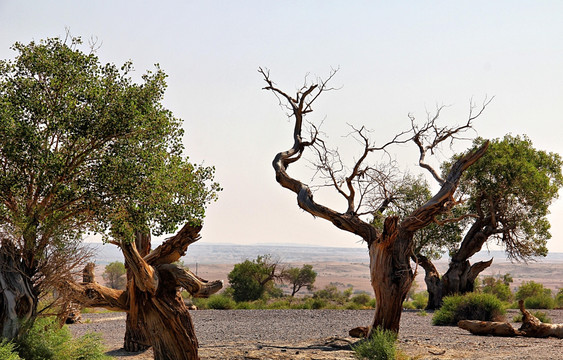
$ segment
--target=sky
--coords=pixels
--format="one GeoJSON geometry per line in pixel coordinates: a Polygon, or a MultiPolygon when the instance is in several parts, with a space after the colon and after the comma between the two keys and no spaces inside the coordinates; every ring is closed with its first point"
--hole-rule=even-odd
{"type": "MultiPolygon", "coordinates": [[[[297,208],[295,194],[277,185],[271,163],[276,153],[289,149],[292,144],[292,124],[272,94],[261,89],[266,85],[257,70],[260,66],[269,69],[272,78],[280,88],[292,93],[302,84],[306,75],[326,77],[334,67],[339,69],[331,83],[339,90],[326,93],[318,100],[308,120],[322,124],[329,141],[351,162],[360,153],[359,145],[347,137],[351,125],[367,127],[376,143],[381,144],[409,126],[408,113],[422,120],[439,105],[447,106],[441,118],[444,124],[460,124],[466,120],[471,99],[477,103],[494,96],[494,100],[475,124],[475,136],[498,138],[508,134],[527,134],[537,148],[563,154],[563,21],[563,1],[164,1],[36,1],[0,0],[0,59],[14,58],[15,52],[9,48],[16,41],[26,43],[50,37],[64,37],[67,28],[72,35],[97,41],[97,54],[102,61],[120,65],[129,60],[133,62],[137,79],[158,62],[169,77],[163,105],[184,121],[186,153],[193,163],[216,166],[216,180],[224,187],[217,202],[209,205],[202,233],[204,242],[246,244],[263,243],[317,245],[341,247],[365,246],[358,237],[343,232],[322,219],[317,219],[297,208]]],[[[563,252],[563,200],[557,200],[551,207],[552,238],[547,245],[551,252],[563,252]]],[[[402,166],[415,174],[421,172],[417,167],[417,149],[406,144],[391,151],[402,166]]],[[[344,200],[328,192],[321,192],[314,198],[340,211],[347,209],[344,200]]],[[[307,163],[290,167],[290,174],[306,182],[310,179],[307,163]]],[[[447,148],[434,159],[436,165],[453,153],[447,148]]],[[[455,145],[460,152],[471,144],[467,142],[455,145]]]]}

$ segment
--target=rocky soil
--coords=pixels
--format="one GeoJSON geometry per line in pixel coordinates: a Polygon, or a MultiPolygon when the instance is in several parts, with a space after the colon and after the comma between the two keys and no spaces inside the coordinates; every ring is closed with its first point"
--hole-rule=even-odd
{"type": "MultiPolygon", "coordinates": [[[[240,360],[247,359],[315,359],[320,360],[353,359],[353,352],[349,350],[349,345],[357,340],[348,337],[348,329],[369,324],[373,315],[373,310],[238,310],[232,311],[210,310],[191,311],[200,345],[200,355],[202,359],[240,360]]],[[[431,325],[431,312],[426,317],[417,311],[405,311],[402,316],[399,348],[412,359],[563,359],[563,339],[508,338],[472,335],[456,327],[437,327],[431,325]]],[[[120,313],[83,314],[83,323],[69,326],[75,336],[90,332],[101,332],[110,356],[131,360],[152,359],[151,351],[135,355],[125,352],[121,349],[125,326],[125,315],[120,313]]],[[[554,323],[563,323],[563,310],[546,311],[554,323]]],[[[510,309],[506,318],[510,320],[519,312],[510,309]]]]}

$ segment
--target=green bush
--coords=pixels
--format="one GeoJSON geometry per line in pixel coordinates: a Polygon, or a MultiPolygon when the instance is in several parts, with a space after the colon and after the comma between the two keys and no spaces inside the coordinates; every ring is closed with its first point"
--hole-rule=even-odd
{"type": "Polygon", "coordinates": [[[429,296],[427,291],[423,291],[413,295],[413,299],[412,303],[416,309],[424,309],[427,305],[429,296]]]}
{"type": "Polygon", "coordinates": [[[227,296],[223,294],[215,294],[210,296],[207,300],[206,304],[208,309],[226,310],[233,309],[237,306],[234,300],[227,296]]]}
{"type": "Polygon", "coordinates": [[[13,343],[5,341],[1,341],[3,342],[0,342],[0,359],[5,360],[22,360],[15,350],[15,346],[13,343]]]}
{"type": "Polygon", "coordinates": [[[72,339],[70,332],[67,327],[60,328],[55,318],[38,318],[31,328],[16,342],[16,348],[21,358],[28,360],[104,360],[112,358],[105,355],[100,335],[91,333],[76,339],[72,339]]]}
{"type": "Polygon", "coordinates": [[[402,307],[407,310],[415,310],[416,308],[413,303],[412,301],[404,301],[402,307]]]}
{"type": "Polygon", "coordinates": [[[432,321],[434,325],[456,325],[461,320],[471,320],[494,321],[499,319],[505,312],[502,302],[492,294],[473,293],[469,293],[464,295],[459,295],[449,296],[444,298],[442,307],[434,314],[432,321]]]}
{"type": "Polygon", "coordinates": [[[369,303],[371,299],[371,297],[369,294],[365,293],[361,293],[352,297],[351,300],[354,303],[358,305],[367,306],[369,303]]]}
{"type": "Polygon", "coordinates": [[[374,331],[373,331],[370,338],[356,343],[353,347],[355,357],[360,360],[389,360],[396,359],[397,355],[396,343],[397,337],[397,333],[387,330],[383,330],[378,328],[374,331]]]}
{"type": "MultiPolygon", "coordinates": [[[[547,313],[539,311],[535,311],[537,312],[532,312],[532,316],[533,314],[539,320],[543,323],[550,323],[553,321],[547,315],[547,313]]],[[[514,316],[513,319],[514,322],[522,322],[523,320],[523,315],[521,314],[514,316]]]]}
{"type": "Polygon", "coordinates": [[[563,288],[560,288],[556,296],[555,301],[557,308],[563,308],[563,288]]]}
{"type": "Polygon", "coordinates": [[[530,282],[525,282],[521,284],[515,295],[516,300],[525,300],[531,297],[537,297],[546,296],[551,297],[552,295],[551,290],[543,286],[543,284],[537,283],[533,281],[528,281],[530,282]]]}
{"type": "Polygon", "coordinates": [[[551,296],[547,295],[543,294],[545,295],[541,295],[533,296],[529,297],[524,300],[524,306],[529,309],[553,309],[555,306],[555,301],[551,296]]]}

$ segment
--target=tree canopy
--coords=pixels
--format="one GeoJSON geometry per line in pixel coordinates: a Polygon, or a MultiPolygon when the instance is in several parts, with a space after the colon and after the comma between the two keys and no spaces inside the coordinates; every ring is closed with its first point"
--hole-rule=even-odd
{"type": "Polygon", "coordinates": [[[301,288],[306,287],[310,292],[313,288],[313,285],[316,279],[317,273],[313,269],[312,265],[308,264],[304,264],[301,268],[295,267],[291,267],[284,270],[281,275],[284,281],[288,282],[291,286],[292,290],[291,296],[294,296],[301,288]]]}
{"type": "MultiPolygon", "coordinates": [[[[549,206],[558,196],[558,192],[563,184],[562,166],[563,162],[560,155],[534,148],[530,139],[525,136],[506,135],[503,139],[492,140],[486,154],[464,174],[464,178],[459,189],[460,193],[468,196],[467,207],[469,212],[476,214],[478,219],[491,228],[491,239],[496,239],[498,243],[504,246],[508,255],[513,258],[526,260],[534,256],[545,256],[547,252],[546,242],[552,236],[549,232],[550,224],[546,217],[549,213],[549,206]]],[[[479,146],[484,140],[479,138],[475,140],[475,147],[479,146]]]]}
{"type": "Polygon", "coordinates": [[[34,281],[48,277],[50,272],[42,270],[57,257],[64,264],[69,252],[64,250],[77,245],[86,231],[101,233],[105,239],[117,242],[131,242],[137,232],[161,234],[174,231],[179,224],[186,222],[198,225],[204,217],[206,204],[215,199],[219,186],[213,182],[214,168],[191,164],[183,154],[181,121],[162,105],[166,75],[159,67],[142,75],[140,83],[135,83],[130,76],[134,66],[129,62],[120,67],[113,64],[102,64],[93,50],[82,52],[80,37],[67,39],[53,38],[27,44],[16,43],[13,47],[17,54],[14,60],[0,60],[0,231],[2,235],[2,247],[12,246],[24,274],[33,283],[35,298],[47,281],[34,281]]]}
{"type": "Polygon", "coordinates": [[[233,270],[228,274],[228,278],[230,285],[233,290],[233,299],[238,302],[243,301],[251,301],[260,299],[268,290],[273,287],[274,280],[280,276],[278,263],[272,259],[271,255],[262,255],[253,260],[247,260],[234,266],[233,270]]]}

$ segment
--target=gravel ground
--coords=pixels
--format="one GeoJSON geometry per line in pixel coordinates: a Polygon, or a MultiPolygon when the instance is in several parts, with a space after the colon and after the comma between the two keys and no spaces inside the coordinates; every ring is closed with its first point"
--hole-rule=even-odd
{"type": "MultiPolygon", "coordinates": [[[[233,311],[201,310],[192,312],[200,347],[201,359],[316,359],[320,360],[339,359],[353,359],[352,352],[345,347],[356,340],[348,337],[349,329],[370,324],[374,310],[239,310],[233,311]]],[[[456,327],[437,327],[431,325],[431,313],[424,317],[418,311],[404,311],[402,317],[398,348],[414,359],[563,359],[563,340],[557,339],[509,338],[476,336],[456,327]]],[[[102,334],[110,355],[131,360],[153,359],[150,350],[142,354],[133,355],[120,350],[124,333],[125,314],[121,313],[99,313],[95,314],[83,314],[83,323],[69,326],[75,337],[86,332],[98,332],[102,334]]],[[[546,311],[554,323],[563,323],[563,310],[546,311]]],[[[519,312],[510,309],[506,317],[510,319],[519,312]]]]}

